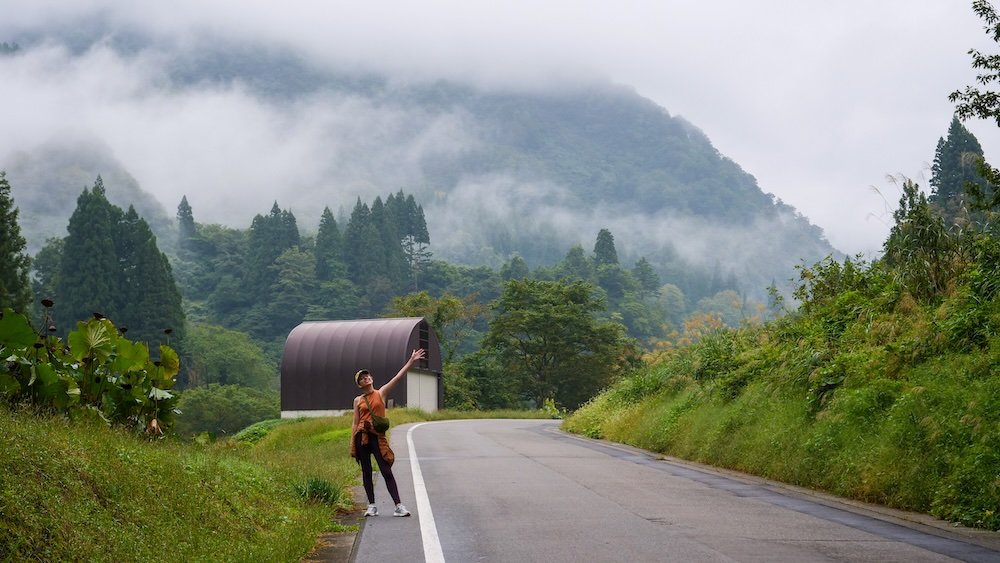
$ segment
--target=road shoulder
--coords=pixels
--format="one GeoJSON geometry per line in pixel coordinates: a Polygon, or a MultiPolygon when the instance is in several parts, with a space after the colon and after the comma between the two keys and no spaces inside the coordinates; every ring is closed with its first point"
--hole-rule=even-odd
{"type": "Polygon", "coordinates": [[[924,513],[905,511],[871,503],[840,497],[827,493],[740,472],[661,454],[619,443],[601,439],[592,439],[554,428],[550,430],[570,438],[599,444],[603,447],[619,450],[625,454],[644,456],[670,464],[724,477],[767,488],[785,495],[803,499],[832,508],[843,510],[944,538],[959,540],[1000,552],[1000,532],[971,528],[945,521],[924,513]]]}

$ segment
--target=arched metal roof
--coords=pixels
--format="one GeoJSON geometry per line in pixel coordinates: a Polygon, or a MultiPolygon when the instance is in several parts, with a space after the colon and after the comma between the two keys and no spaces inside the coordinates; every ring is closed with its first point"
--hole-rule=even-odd
{"type": "MultiPolygon", "coordinates": [[[[285,343],[281,364],[281,411],[335,410],[351,408],[358,389],[354,381],[354,375],[358,369],[366,369],[372,372],[376,388],[384,385],[404,364],[414,349],[425,348],[428,356],[410,369],[441,374],[441,355],[437,337],[423,317],[399,318],[304,322],[290,332],[285,343]]],[[[389,395],[398,404],[406,404],[405,385],[399,385],[389,395]]]]}

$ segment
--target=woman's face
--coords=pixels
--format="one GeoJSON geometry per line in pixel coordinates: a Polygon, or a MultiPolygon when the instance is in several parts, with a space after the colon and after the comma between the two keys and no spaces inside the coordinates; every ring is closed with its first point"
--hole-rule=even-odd
{"type": "Polygon", "coordinates": [[[358,379],[358,386],[363,388],[373,383],[373,379],[371,373],[363,373],[358,379]]]}

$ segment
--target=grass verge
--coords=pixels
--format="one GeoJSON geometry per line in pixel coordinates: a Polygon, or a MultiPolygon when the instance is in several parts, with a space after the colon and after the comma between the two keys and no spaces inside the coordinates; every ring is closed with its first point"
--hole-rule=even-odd
{"type": "MultiPolygon", "coordinates": [[[[69,422],[64,417],[0,408],[0,547],[0,560],[91,561],[300,561],[322,532],[343,530],[337,515],[353,507],[351,489],[361,481],[356,463],[347,455],[351,416],[264,422],[251,426],[232,439],[206,444],[170,439],[151,441],[134,433],[87,421],[69,422]]],[[[409,422],[463,418],[547,418],[547,413],[514,411],[425,413],[416,410],[395,409],[388,412],[394,426],[409,422]]]]}

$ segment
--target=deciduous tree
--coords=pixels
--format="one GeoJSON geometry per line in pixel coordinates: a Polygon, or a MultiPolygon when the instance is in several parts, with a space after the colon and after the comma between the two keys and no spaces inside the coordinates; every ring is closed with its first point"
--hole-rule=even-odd
{"type": "MultiPolygon", "coordinates": [[[[1000,54],[987,54],[975,49],[970,49],[969,53],[972,58],[972,67],[981,71],[976,80],[982,87],[967,86],[962,90],[956,90],[949,95],[949,100],[956,103],[956,116],[963,121],[972,117],[994,121],[1000,127],[1000,92],[996,91],[1000,83],[1000,54]]],[[[977,189],[975,184],[969,185],[969,191],[977,209],[996,210],[1000,205],[1000,192],[996,188],[1000,183],[1000,169],[993,168],[984,159],[980,159],[978,173],[986,182],[985,189],[977,189]]],[[[1000,16],[988,0],[974,0],[972,4],[974,12],[984,21],[984,29],[995,43],[1000,43],[1000,16]]]]}
{"type": "Polygon", "coordinates": [[[389,316],[424,317],[434,330],[444,352],[443,359],[445,364],[451,363],[457,351],[474,332],[474,327],[477,321],[484,317],[487,311],[486,306],[477,302],[475,294],[462,298],[446,293],[439,298],[434,298],[426,291],[393,298],[388,311],[389,316]]]}
{"type": "Polygon", "coordinates": [[[950,224],[961,223],[968,220],[970,216],[967,206],[967,188],[969,184],[977,185],[980,191],[986,189],[985,182],[980,173],[980,163],[984,156],[983,149],[975,136],[962,125],[958,118],[954,116],[948,130],[947,137],[939,139],[935,154],[930,182],[932,192],[927,201],[940,209],[946,222],[950,224]]]}
{"type": "Polygon", "coordinates": [[[246,333],[228,329],[220,326],[192,323],[186,359],[188,364],[188,388],[210,384],[235,384],[259,389],[276,390],[278,382],[278,367],[246,333]]]}
{"type": "Polygon", "coordinates": [[[625,328],[618,322],[597,320],[596,314],[603,311],[604,303],[595,297],[594,287],[590,283],[529,280],[511,280],[506,283],[504,290],[494,307],[495,314],[483,343],[484,347],[491,350],[506,377],[516,378],[521,395],[539,408],[545,399],[552,398],[562,406],[574,409],[587,400],[608,383],[626,363],[633,345],[625,335],[625,328]]]}

